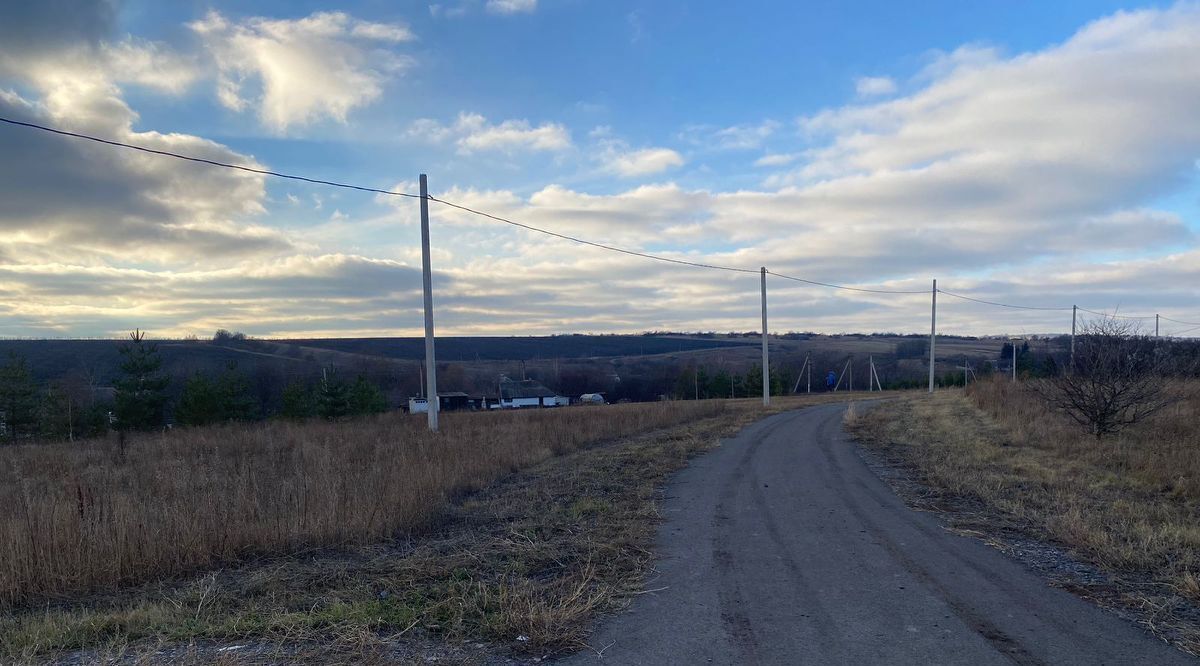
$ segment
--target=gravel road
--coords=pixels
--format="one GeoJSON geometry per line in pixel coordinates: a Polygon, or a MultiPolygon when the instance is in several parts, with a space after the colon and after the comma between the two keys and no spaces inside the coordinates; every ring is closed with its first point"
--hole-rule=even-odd
{"type": "Polygon", "coordinates": [[[845,405],[828,405],[772,416],[748,428],[716,450],[694,461],[669,485],[663,525],[658,538],[658,573],[627,611],[603,622],[591,640],[592,648],[565,661],[572,664],[960,664],[1194,664],[1199,663],[1124,620],[1055,588],[982,542],[945,531],[934,516],[909,509],[860,459],[840,426],[845,405]]]}

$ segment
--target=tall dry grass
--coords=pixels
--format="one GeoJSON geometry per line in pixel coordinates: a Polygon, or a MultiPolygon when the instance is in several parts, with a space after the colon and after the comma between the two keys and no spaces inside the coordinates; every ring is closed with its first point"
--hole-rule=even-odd
{"type": "Polygon", "coordinates": [[[1200,501],[1200,382],[1171,381],[1168,390],[1174,401],[1162,411],[1119,433],[1107,436],[1100,441],[1064,415],[1051,410],[1040,397],[1020,384],[999,380],[974,383],[967,391],[967,397],[1002,427],[1011,444],[1051,450],[1066,458],[1120,474],[1126,484],[1155,492],[1163,492],[1177,499],[1200,501]]]}
{"type": "Polygon", "coordinates": [[[96,443],[0,446],[0,608],[19,606],[50,598],[155,579],[250,557],[316,546],[365,543],[428,526],[454,495],[483,487],[500,476],[553,456],[602,441],[723,414],[728,406],[721,400],[519,412],[444,415],[441,434],[428,433],[423,419],[396,414],[348,422],[267,423],[210,427],[130,438],[122,448],[114,438],[96,443]]]}

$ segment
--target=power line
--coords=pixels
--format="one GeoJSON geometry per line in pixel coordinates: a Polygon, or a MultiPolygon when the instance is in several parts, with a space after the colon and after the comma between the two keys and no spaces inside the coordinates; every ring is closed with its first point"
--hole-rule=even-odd
{"type": "Polygon", "coordinates": [[[207,165],[297,181],[400,197],[419,198],[417,194],[399,192],[318,179],[227,163],[170,152],[63,130],[26,122],[0,117],[0,121],[12,125],[35,129],[54,134],[96,142],[103,144],[207,165]]]}
{"type": "Polygon", "coordinates": [[[1159,316],[1163,320],[1175,323],[1185,325],[1195,326],[1200,328],[1200,322],[1190,322],[1173,319],[1165,316],[1159,316]]]}
{"type": "Polygon", "coordinates": [[[677,259],[623,248],[607,244],[591,241],[526,224],[434,197],[429,195],[429,200],[460,210],[517,227],[581,244],[620,253],[658,261],[701,268],[720,270],[733,272],[758,274],[758,270],[703,263],[677,259]]]}
{"type": "Polygon", "coordinates": [[[1028,306],[1004,303],[975,298],[947,291],[939,288],[937,292],[953,297],[978,303],[1001,307],[1016,309],[1046,311],[1064,311],[1071,310],[1071,307],[1052,307],[1028,306]]]}
{"type": "MultiPolygon", "coordinates": [[[[938,292],[946,295],[965,300],[995,306],[1015,309],[1045,311],[1070,311],[1073,307],[1052,307],[1028,306],[998,302],[975,298],[943,290],[939,288],[938,292]]],[[[1132,315],[1124,315],[1116,313],[1109,313],[1078,307],[1080,311],[1103,317],[1127,319],[1132,320],[1145,320],[1154,319],[1155,315],[1136,316],[1132,315]]],[[[1159,315],[1160,319],[1184,325],[1193,325],[1200,328],[1200,323],[1177,320],[1159,315]]]]}
{"type": "Polygon", "coordinates": [[[1178,331],[1167,333],[1168,337],[1176,337],[1182,334],[1188,333],[1196,330],[1200,330],[1200,324],[1191,328],[1185,329],[1178,331]]]}
{"type": "Polygon", "coordinates": [[[1136,320],[1143,320],[1154,319],[1155,315],[1138,316],[1124,315],[1116,313],[1107,313],[1088,309],[1079,306],[1078,310],[1103,317],[1136,320]]]}
{"type": "Polygon", "coordinates": [[[828,283],[806,279],[778,273],[768,270],[768,274],[777,277],[802,283],[842,290],[870,293],[893,294],[928,294],[929,290],[891,290],[855,287],[828,283]]]}
{"type": "MultiPolygon", "coordinates": [[[[640,252],[602,243],[579,238],[566,234],[562,234],[504,217],[431,196],[430,200],[459,210],[524,229],[589,246],[649,259],[699,268],[756,274],[757,270],[687,261],[683,259],[674,259],[644,252],[640,252]]],[[[820,282],[790,275],[784,275],[768,270],[767,274],[798,282],[836,289],[844,289],[850,292],[866,292],[878,294],[926,294],[925,290],[868,289],[860,287],[848,287],[827,282],[820,282]]]]}

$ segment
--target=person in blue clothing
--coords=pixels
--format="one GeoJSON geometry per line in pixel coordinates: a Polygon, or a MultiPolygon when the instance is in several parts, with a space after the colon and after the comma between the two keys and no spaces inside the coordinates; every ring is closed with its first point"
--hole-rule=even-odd
{"type": "Polygon", "coordinates": [[[835,389],[837,378],[835,371],[829,370],[825,378],[826,387],[827,391],[832,391],[835,389]]]}

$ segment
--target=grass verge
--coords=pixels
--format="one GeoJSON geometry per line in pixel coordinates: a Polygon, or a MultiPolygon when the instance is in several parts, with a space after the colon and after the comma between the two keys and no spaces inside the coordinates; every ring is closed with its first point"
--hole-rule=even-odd
{"type": "Polygon", "coordinates": [[[617,437],[545,460],[445,506],[426,531],[385,543],[311,551],[271,558],[190,577],[138,586],[76,602],[23,609],[0,618],[0,659],[101,661],[105,660],[278,662],[283,661],[405,662],[427,652],[445,653],[447,660],[480,661],[497,652],[539,656],[584,648],[591,620],[597,612],[613,610],[638,591],[653,559],[651,548],[658,519],[659,490],[669,475],[693,457],[765,414],[848,397],[842,395],[776,399],[770,411],[751,401],[726,402],[703,418],[629,437],[617,437]]]}
{"type": "Polygon", "coordinates": [[[1183,400],[1156,418],[1099,444],[1061,416],[1046,409],[1034,396],[1006,382],[984,382],[967,391],[944,391],[931,396],[909,396],[877,406],[847,423],[867,449],[907,473],[893,484],[913,505],[943,513],[953,529],[985,538],[1049,577],[1051,582],[1128,616],[1192,654],[1200,654],[1200,491],[1200,432],[1196,427],[1200,406],[1194,398],[1183,400]]]}

